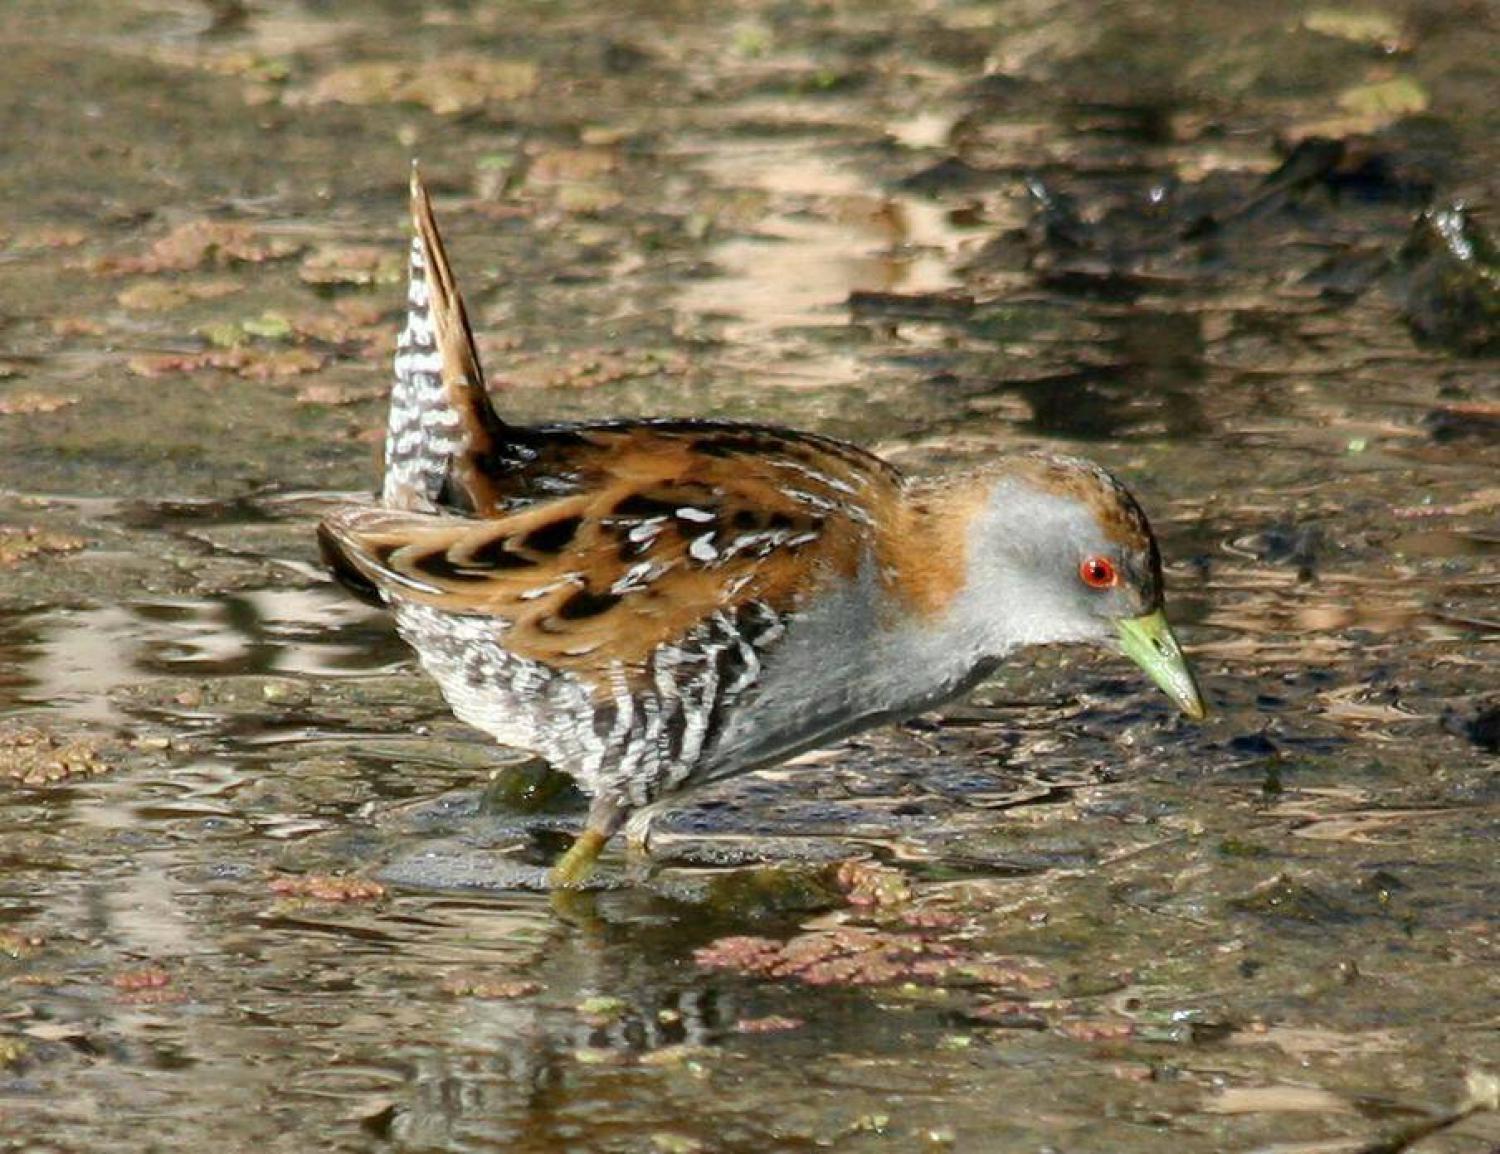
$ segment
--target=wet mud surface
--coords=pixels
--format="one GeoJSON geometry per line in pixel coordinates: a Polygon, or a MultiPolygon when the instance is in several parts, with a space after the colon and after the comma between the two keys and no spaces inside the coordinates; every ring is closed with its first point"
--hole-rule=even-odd
{"type": "Polygon", "coordinates": [[[0,633],[0,1150],[702,1152],[938,1150],[1481,1154],[1499,1145],[1496,908],[1500,395],[1496,382],[1494,12],[1481,4],[640,4],[14,3],[0,11],[0,109],[0,633]],[[1172,607],[1216,713],[1188,724],[1119,660],[1066,650],[1028,655],[953,708],[686,799],[655,822],[649,862],[612,853],[601,890],[554,902],[534,885],[576,818],[576,798],[454,721],[380,616],[339,595],[319,570],[310,527],[335,494],[372,488],[401,291],[406,169],[416,155],[433,189],[503,412],[518,421],[667,413],[778,421],[855,439],[917,469],[1038,445],[1097,457],[1132,481],[1162,536],[1172,607]]]}

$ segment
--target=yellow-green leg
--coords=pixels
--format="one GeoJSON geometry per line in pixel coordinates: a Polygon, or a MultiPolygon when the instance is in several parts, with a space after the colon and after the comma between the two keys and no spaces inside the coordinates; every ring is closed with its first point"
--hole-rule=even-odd
{"type": "Polygon", "coordinates": [[[552,868],[549,878],[550,884],[555,889],[580,889],[591,874],[602,851],[623,820],[624,812],[611,801],[596,798],[591,808],[586,826],[570,847],[552,868]]]}
{"type": "Polygon", "coordinates": [[[581,887],[593,871],[600,855],[610,836],[588,827],[579,834],[571,846],[553,866],[549,877],[550,885],[554,888],[576,889],[581,887]]]}

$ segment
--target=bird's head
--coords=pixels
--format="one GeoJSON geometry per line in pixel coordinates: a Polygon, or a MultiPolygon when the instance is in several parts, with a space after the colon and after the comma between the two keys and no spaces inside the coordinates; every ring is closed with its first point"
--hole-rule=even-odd
{"type": "Polygon", "coordinates": [[[1195,677],[1165,617],[1160,553],[1147,519],[1132,495],[1104,469],[1080,458],[1029,454],[971,474],[966,483],[968,523],[964,614],[976,627],[986,630],[997,653],[1028,644],[1087,642],[1107,645],[1128,655],[1187,715],[1201,719],[1206,711],[1195,677]]]}

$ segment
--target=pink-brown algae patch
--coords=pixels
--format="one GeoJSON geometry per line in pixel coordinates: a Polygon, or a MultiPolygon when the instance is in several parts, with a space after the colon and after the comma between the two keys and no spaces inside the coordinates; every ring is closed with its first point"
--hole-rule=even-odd
{"type": "Polygon", "coordinates": [[[975,923],[958,910],[916,901],[910,883],[900,870],[865,862],[845,862],[836,869],[835,881],[845,892],[852,908],[837,917],[853,920],[807,928],[785,940],[756,936],[729,936],[712,942],[694,952],[698,966],[768,979],[790,980],[816,986],[895,987],[914,996],[958,995],[969,1001],[1003,994],[1008,1000],[1004,1008],[975,1014],[981,1022],[998,1013],[1028,1028],[1044,1029],[1049,1021],[1030,1005],[1030,997],[1057,987],[1059,979],[1041,962],[998,952],[976,940],[975,923]]]}
{"type": "Polygon", "coordinates": [[[298,388],[295,397],[296,402],[300,404],[329,407],[338,407],[359,404],[383,395],[387,391],[384,385],[374,387],[350,383],[338,383],[326,381],[311,381],[298,388]]]}
{"type": "Polygon", "coordinates": [[[120,1001],[133,1005],[167,1005],[180,1003],[186,1000],[186,994],[174,987],[172,975],[161,967],[149,966],[117,973],[110,981],[116,992],[120,1001]]]}
{"type": "Polygon", "coordinates": [[[63,314],[51,317],[48,324],[51,331],[55,336],[71,338],[102,336],[107,330],[106,324],[96,318],[83,316],[63,314]]]}
{"type": "Polygon", "coordinates": [[[11,930],[0,930],[0,954],[18,960],[29,957],[42,947],[45,943],[42,937],[11,930]]]}
{"type": "MultiPolygon", "coordinates": [[[[558,359],[550,355],[530,360],[511,357],[506,379],[511,387],[526,389],[590,389],[657,377],[682,378],[689,372],[690,365],[686,358],[673,353],[644,350],[593,349],[569,353],[558,359]]],[[[490,353],[490,343],[481,338],[481,353],[490,353]]]]}
{"type": "Polygon", "coordinates": [[[73,248],[83,245],[89,238],[87,232],[80,228],[64,226],[44,226],[19,232],[14,239],[14,246],[19,249],[38,250],[51,250],[73,248]]]}
{"type": "Polygon", "coordinates": [[[1127,1041],[1135,1037],[1137,1032],[1135,1024],[1125,1020],[1096,1017],[1083,1017],[1058,1022],[1054,1028],[1057,1033],[1076,1041],[1099,1043],[1127,1041]]]}
{"type": "Polygon", "coordinates": [[[107,274],[127,273],[144,274],[191,271],[207,267],[226,267],[238,264],[254,264],[293,256],[301,251],[302,245],[285,239],[265,237],[248,223],[197,219],[181,224],[153,242],[144,254],[104,257],[95,263],[94,271],[107,274]]]}
{"type": "Polygon", "coordinates": [[[33,787],[100,775],[115,767],[102,755],[99,743],[90,739],[66,738],[33,727],[7,727],[0,730],[0,779],[7,779],[16,784],[33,787]]]}
{"type": "Polygon", "coordinates": [[[1097,1008],[1068,999],[1031,1001],[1011,996],[983,1002],[966,1011],[967,1016],[976,1022],[1006,1030],[1048,1031],[1072,1041],[1097,1045],[1130,1042],[1142,1036],[1137,1023],[1124,1016],[1098,1012],[1097,1008]]]}
{"type": "Polygon", "coordinates": [[[929,964],[947,961],[956,955],[955,947],[913,934],[892,933],[849,926],[801,933],[783,944],[764,938],[730,937],[695,951],[695,961],[705,968],[729,969],[770,978],[791,978],[810,985],[871,986],[908,980],[933,972],[929,964]]]}
{"type": "Polygon", "coordinates": [[[131,311],[152,312],[166,312],[195,301],[218,299],[241,291],[242,285],[232,280],[218,279],[182,282],[184,281],[148,278],[130,284],[115,295],[117,303],[131,311]]]}
{"type": "Polygon", "coordinates": [[[0,525],[0,568],[8,568],[37,557],[72,553],[84,549],[89,542],[84,538],[70,533],[49,530],[34,526],[12,526],[0,525]]]}
{"type": "Polygon", "coordinates": [[[900,870],[861,860],[852,860],[841,863],[836,871],[835,880],[851,906],[865,908],[902,906],[911,901],[912,892],[908,877],[900,870]]]}
{"type": "MultiPolygon", "coordinates": [[[[331,308],[291,316],[275,311],[200,327],[195,335],[211,347],[194,350],[135,355],[125,362],[130,373],[150,379],[207,371],[229,372],[245,379],[269,381],[303,376],[317,372],[334,360],[347,359],[363,362],[383,352],[388,338],[385,310],[360,301],[339,301],[331,308]]],[[[332,401],[316,393],[298,399],[309,404],[342,404],[376,394],[373,386],[345,399],[342,394],[332,401]]]]}
{"type": "Polygon", "coordinates": [[[327,903],[342,904],[374,901],[383,898],[387,892],[385,885],[372,880],[354,876],[323,874],[304,874],[300,875],[277,875],[270,880],[269,886],[272,892],[288,898],[327,903]]]}
{"type": "Polygon", "coordinates": [[[544,987],[538,982],[522,979],[499,979],[460,974],[454,974],[444,979],[440,987],[444,993],[454,997],[500,1000],[516,999],[539,993],[544,987]]]}
{"type": "Polygon", "coordinates": [[[77,396],[26,390],[11,393],[0,398],[0,416],[43,414],[52,413],[79,403],[77,396]]]}
{"type": "Polygon", "coordinates": [[[283,98],[289,105],[338,103],[359,106],[406,103],[423,105],[441,116],[476,111],[490,104],[507,104],[531,95],[539,83],[538,65],[528,60],[507,60],[467,53],[453,53],[411,63],[400,61],[364,61],[333,68],[307,86],[288,90],[283,98]]]}
{"type": "Polygon", "coordinates": [[[211,369],[229,372],[246,379],[264,381],[298,376],[315,372],[324,366],[326,358],[312,350],[301,348],[262,349],[241,346],[188,353],[146,354],[131,357],[127,362],[127,369],[134,375],[150,379],[211,369]]]}
{"type": "Polygon", "coordinates": [[[975,1006],[969,1012],[970,1017],[982,1023],[1006,1029],[1043,1030],[1049,1026],[1048,1016],[1043,1009],[1023,1000],[1013,999],[998,999],[975,1006]]]}
{"type": "Polygon", "coordinates": [[[368,245],[329,245],[320,246],[304,257],[299,267],[299,278],[305,283],[318,286],[337,285],[361,286],[399,284],[404,274],[404,253],[394,248],[368,245]]]}

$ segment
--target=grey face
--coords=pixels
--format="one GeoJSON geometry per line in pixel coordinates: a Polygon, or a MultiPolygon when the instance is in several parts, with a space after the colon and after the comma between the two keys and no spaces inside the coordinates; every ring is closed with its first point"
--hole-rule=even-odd
{"type": "Polygon", "coordinates": [[[1072,494],[1043,491],[1021,482],[998,482],[983,514],[972,561],[977,588],[985,589],[990,613],[1004,625],[997,639],[1009,645],[1055,641],[1100,641],[1114,638],[1118,621],[1155,612],[1161,605],[1160,561],[1150,531],[1123,533],[1121,527],[1145,526],[1137,509],[1123,509],[1106,524],[1096,510],[1097,501],[1072,494]]]}
{"type": "Polygon", "coordinates": [[[1130,657],[1188,715],[1200,719],[1207,711],[1190,666],[1173,635],[1163,610],[1161,563],[1154,539],[1136,502],[1108,474],[1082,463],[1056,462],[1052,479],[1061,482],[1045,487],[1010,478],[997,482],[981,515],[970,561],[970,595],[962,610],[965,621],[997,656],[1021,645],[1073,641],[1104,643],[1130,657]]]}

